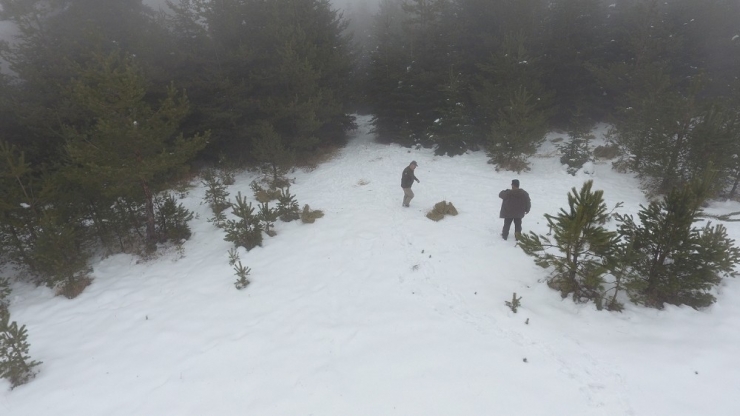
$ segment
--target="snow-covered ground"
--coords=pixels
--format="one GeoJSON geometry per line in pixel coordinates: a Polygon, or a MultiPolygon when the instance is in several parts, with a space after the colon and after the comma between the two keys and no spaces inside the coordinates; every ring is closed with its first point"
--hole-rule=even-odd
{"type": "MultiPolygon", "coordinates": [[[[238,292],[222,232],[206,220],[213,214],[202,202],[204,188],[198,183],[181,202],[199,215],[191,224],[193,235],[181,254],[173,250],[145,264],[128,255],[116,255],[94,265],[94,283],[76,300],[55,297],[50,290],[16,285],[11,300],[11,318],[28,327],[32,358],[43,362],[36,380],[10,391],[8,382],[0,381],[0,416],[62,416],[319,415],[328,416],[369,415],[604,415],[737,416],[740,411],[740,281],[729,279],[719,288],[717,304],[703,311],[671,306],[661,311],[628,305],[623,313],[597,311],[592,304],[576,305],[542,283],[546,274],[511,241],[501,241],[498,193],[516,177],[532,197],[533,209],[524,220],[525,231],[548,232],[543,216],[565,206],[567,191],[592,178],[596,189],[604,189],[608,207],[624,201],[623,213],[636,213],[645,199],[634,177],[613,172],[609,163],[596,163],[594,175],[568,175],[558,161],[551,142],[544,144],[528,173],[495,172],[482,151],[454,158],[434,156],[431,150],[375,144],[367,118],[360,118],[355,138],[334,159],[309,172],[297,171],[292,189],[300,203],[326,212],[315,224],[277,222],[278,235],[250,252],[240,251],[241,261],[252,270],[250,287],[238,292]],[[400,172],[413,159],[419,163],[411,208],[401,208],[400,172]],[[442,199],[453,202],[460,214],[434,223],[423,215],[442,199]],[[514,314],[505,304],[515,292],[522,297],[519,312],[514,314]]],[[[228,191],[249,195],[253,175],[244,173],[228,191]]],[[[722,202],[708,208],[713,213],[740,211],[740,203],[722,202]]],[[[740,222],[725,223],[732,238],[740,240],[740,222]]]]}

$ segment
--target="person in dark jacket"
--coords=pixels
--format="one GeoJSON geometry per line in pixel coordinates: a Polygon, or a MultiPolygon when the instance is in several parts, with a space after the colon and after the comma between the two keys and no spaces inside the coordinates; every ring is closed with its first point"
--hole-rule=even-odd
{"type": "Polygon", "coordinates": [[[409,207],[410,200],[414,198],[414,194],[411,189],[414,181],[420,182],[418,178],[415,177],[414,171],[417,166],[417,161],[412,161],[409,166],[404,169],[402,173],[401,186],[404,192],[404,196],[402,204],[405,207],[409,207]]]}
{"type": "Polygon", "coordinates": [[[515,238],[518,240],[521,235],[522,229],[522,218],[531,210],[531,201],[528,193],[519,187],[519,180],[513,179],[511,185],[511,189],[507,189],[500,192],[499,196],[502,200],[500,214],[500,218],[504,218],[504,225],[501,235],[504,240],[507,240],[512,221],[515,226],[515,238]]]}

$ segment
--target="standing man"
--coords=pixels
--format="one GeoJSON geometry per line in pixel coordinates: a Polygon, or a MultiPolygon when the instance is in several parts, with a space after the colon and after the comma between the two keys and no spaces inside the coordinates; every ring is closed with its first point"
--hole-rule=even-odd
{"type": "Polygon", "coordinates": [[[499,197],[503,200],[500,212],[500,218],[504,218],[504,225],[501,235],[504,240],[507,240],[512,221],[515,225],[515,238],[518,240],[521,235],[522,229],[522,219],[524,215],[528,214],[531,208],[531,201],[528,193],[519,187],[519,180],[513,179],[511,185],[511,189],[504,190],[499,193],[499,197]]]}
{"type": "Polygon", "coordinates": [[[404,196],[402,205],[405,207],[409,207],[410,200],[414,198],[414,194],[411,189],[414,181],[420,182],[418,178],[415,178],[414,171],[417,166],[417,161],[413,161],[403,170],[401,182],[401,186],[404,192],[404,196]]]}

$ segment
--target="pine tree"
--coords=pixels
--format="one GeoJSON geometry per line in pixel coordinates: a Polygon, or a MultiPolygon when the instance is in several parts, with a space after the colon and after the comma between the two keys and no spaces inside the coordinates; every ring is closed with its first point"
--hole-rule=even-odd
{"type": "Polygon", "coordinates": [[[155,197],[155,204],[157,219],[157,228],[160,241],[171,241],[176,243],[180,243],[189,239],[192,233],[188,223],[194,216],[193,212],[185,208],[182,204],[178,204],[173,193],[168,193],[159,197],[155,197]]]}
{"type": "Polygon", "coordinates": [[[524,87],[520,87],[512,96],[507,106],[500,110],[498,118],[492,127],[489,137],[488,150],[491,162],[501,169],[519,172],[529,169],[528,158],[535,153],[538,146],[542,143],[547,132],[548,113],[539,106],[538,99],[524,87]]]}
{"type": "Polygon", "coordinates": [[[679,89],[674,80],[661,69],[653,67],[650,71],[650,81],[646,82],[644,89],[631,91],[628,95],[631,105],[623,111],[616,125],[619,144],[629,151],[631,168],[639,174],[649,190],[662,194],[689,181],[691,173],[685,169],[688,163],[691,132],[696,125],[696,119],[702,113],[703,104],[699,99],[702,83],[701,79],[696,79],[685,92],[679,89]]]}
{"type": "Polygon", "coordinates": [[[234,265],[235,275],[237,276],[237,280],[234,284],[237,290],[241,290],[247,287],[251,283],[247,277],[251,272],[251,268],[242,265],[241,261],[237,261],[234,265]]]}
{"type": "Polygon", "coordinates": [[[568,166],[567,172],[573,175],[582,168],[584,164],[592,159],[592,154],[588,142],[595,138],[590,132],[588,127],[589,123],[585,122],[583,114],[579,109],[571,118],[571,126],[568,130],[568,140],[562,145],[558,146],[561,153],[560,162],[568,166]]]}
{"type": "Polygon", "coordinates": [[[254,128],[253,145],[253,157],[259,162],[264,164],[264,172],[272,177],[271,187],[279,187],[286,182],[285,175],[295,162],[295,156],[293,152],[286,148],[281,138],[270,123],[264,122],[260,122],[254,128]]]}
{"type": "Polygon", "coordinates": [[[407,65],[406,69],[410,103],[413,111],[409,113],[407,119],[412,132],[418,137],[421,144],[427,146],[432,145],[433,141],[428,139],[428,131],[440,116],[439,110],[446,107],[444,87],[448,83],[450,71],[454,62],[454,28],[451,24],[455,15],[452,2],[448,0],[406,0],[401,4],[405,14],[403,28],[408,38],[407,65]]]}
{"type": "Polygon", "coordinates": [[[346,24],[327,0],[277,0],[273,1],[249,0],[237,2],[182,0],[176,5],[171,24],[179,43],[195,47],[200,53],[191,55],[178,67],[191,94],[197,94],[200,112],[195,122],[214,131],[214,142],[211,151],[219,150],[229,157],[249,153],[254,143],[252,129],[262,123],[270,124],[286,149],[297,153],[310,152],[324,145],[343,142],[345,133],[352,125],[352,118],[346,113],[352,64],[348,40],[343,34],[346,24]],[[204,68],[195,73],[189,67],[204,68]]]}
{"type": "Polygon", "coordinates": [[[696,308],[710,306],[716,298],[709,292],[720,283],[723,276],[735,276],[734,269],[740,261],[740,249],[734,246],[734,240],[728,238],[724,226],[707,223],[702,229],[692,226],[700,217],[702,204],[707,194],[707,184],[695,182],[670,191],[663,200],[651,203],[639,211],[637,223],[630,215],[616,216],[620,222],[619,233],[626,243],[632,246],[636,254],[625,284],[628,293],[634,302],[661,309],[665,304],[686,305],[696,308]]]}
{"type": "MultiPolygon", "coordinates": [[[[94,0],[0,0],[0,20],[12,20],[18,36],[15,41],[0,48],[0,55],[12,71],[16,86],[9,90],[14,105],[12,112],[21,129],[23,149],[34,162],[57,162],[63,152],[64,139],[58,134],[59,124],[74,124],[81,122],[79,113],[64,103],[64,88],[76,74],[76,67],[89,59],[92,51],[101,50],[106,53],[116,49],[122,49],[137,56],[137,60],[141,65],[146,66],[166,55],[158,46],[162,40],[168,37],[165,30],[154,22],[152,10],[139,0],[99,1],[94,0]]],[[[160,88],[165,89],[169,79],[160,88]]]]}
{"type": "Polygon", "coordinates": [[[574,187],[568,195],[568,210],[563,209],[555,216],[546,213],[545,217],[554,235],[552,241],[547,237],[530,232],[519,237],[518,244],[525,253],[534,257],[536,263],[542,267],[553,267],[547,284],[560,292],[563,299],[570,294],[575,302],[594,301],[600,310],[604,304],[604,277],[608,270],[606,265],[613,255],[612,249],[618,241],[617,233],[602,227],[608,218],[607,209],[603,199],[603,190],[592,191],[592,181],[586,181],[579,192],[574,187]],[[553,249],[561,254],[554,254],[548,249],[553,249]]]}
{"type": "Polygon", "coordinates": [[[26,383],[32,379],[36,374],[36,368],[42,362],[32,361],[28,353],[29,347],[25,325],[19,327],[15,321],[10,322],[10,315],[6,308],[0,308],[0,378],[4,378],[8,380],[13,388],[26,383]]]}
{"type": "Polygon", "coordinates": [[[263,236],[262,235],[263,228],[259,218],[255,213],[251,203],[246,203],[246,197],[242,197],[240,191],[236,197],[236,201],[232,206],[232,214],[237,217],[237,220],[228,220],[225,225],[226,235],[225,240],[231,242],[237,247],[243,247],[248,251],[255,247],[262,245],[263,236]]]}
{"type": "Polygon", "coordinates": [[[278,199],[278,203],[277,210],[279,214],[279,218],[283,221],[288,222],[299,219],[301,211],[298,203],[294,195],[290,194],[290,189],[286,188],[285,190],[281,190],[281,193],[278,199]]]}
{"type": "Polygon", "coordinates": [[[42,215],[41,209],[43,202],[39,200],[38,195],[42,186],[39,182],[37,173],[26,159],[25,154],[16,147],[4,142],[0,142],[0,247],[6,259],[17,265],[22,265],[35,272],[35,266],[31,252],[36,236],[37,225],[42,215]]]}
{"type": "Polygon", "coordinates": [[[66,150],[71,162],[84,174],[106,184],[104,193],[111,196],[139,198],[145,202],[146,245],[149,250],[153,249],[158,239],[155,224],[154,195],[168,175],[179,169],[183,169],[188,161],[205,146],[209,134],[186,138],[176,133],[189,108],[186,97],[171,87],[167,96],[156,109],[144,101],[146,91],[144,78],[131,57],[122,57],[118,52],[105,57],[100,57],[88,68],[81,71],[80,79],[73,83],[70,94],[71,103],[81,111],[89,114],[91,123],[81,126],[65,126],[64,134],[67,139],[66,150]]]}
{"type": "Polygon", "coordinates": [[[536,39],[526,34],[522,28],[516,31],[504,34],[492,41],[494,45],[491,51],[476,63],[472,94],[472,98],[476,108],[475,115],[481,129],[485,132],[489,132],[501,120],[502,111],[511,105],[511,101],[524,91],[532,95],[533,100],[530,104],[549,118],[552,104],[553,94],[544,88],[542,81],[546,71],[539,56],[536,39]]]}
{"type": "Polygon", "coordinates": [[[370,53],[370,60],[367,78],[364,83],[367,97],[374,120],[374,130],[380,142],[385,143],[393,142],[408,146],[415,144],[410,128],[404,131],[413,112],[410,76],[408,71],[409,59],[409,37],[403,29],[403,21],[407,18],[401,6],[401,2],[397,0],[383,0],[379,5],[379,9],[373,20],[372,34],[374,43],[370,53]]]}
{"type": "Polygon", "coordinates": [[[9,306],[9,302],[8,298],[11,292],[9,279],[4,277],[0,277],[0,309],[6,308],[9,306]]]}
{"type": "Polygon", "coordinates": [[[203,174],[203,185],[207,187],[203,200],[207,203],[214,213],[217,216],[230,206],[228,199],[229,193],[226,188],[226,185],[216,176],[212,170],[206,170],[203,174]]]}
{"type": "Polygon", "coordinates": [[[477,150],[477,143],[475,139],[475,131],[471,117],[472,113],[464,96],[465,86],[462,79],[462,74],[450,71],[449,82],[444,88],[445,98],[443,107],[439,110],[439,117],[429,129],[430,136],[435,145],[434,151],[436,155],[445,155],[454,156],[464,154],[468,149],[477,150]]]}
{"type": "Polygon", "coordinates": [[[602,120],[610,109],[604,95],[593,73],[589,70],[590,66],[603,62],[606,50],[611,44],[612,39],[608,30],[609,16],[608,4],[602,1],[586,0],[560,0],[556,2],[548,2],[547,15],[543,22],[542,47],[547,51],[542,57],[542,65],[548,69],[543,72],[542,82],[547,89],[555,92],[553,99],[556,111],[552,119],[561,125],[571,124],[573,114],[580,108],[588,119],[602,120]]]}
{"type": "Polygon", "coordinates": [[[269,207],[269,202],[264,202],[259,205],[259,210],[257,215],[259,219],[266,234],[272,237],[276,235],[276,232],[272,229],[279,216],[278,210],[269,207]]]}
{"type": "Polygon", "coordinates": [[[44,284],[49,287],[57,289],[59,293],[69,298],[74,298],[88,286],[91,280],[89,276],[92,270],[89,264],[90,255],[82,245],[82,239],[80,235],[80,229],[55,215],[55,212],[48,210],[40,221],[37,235],[32,254],[37,273],[44,284]]]}
{"type": "Polygon", "coordinates": [[[740,149],[740,112],[729,103],[718,100],[714,102],[709,102],[696,119],[688,135],[688,148],[686,160],[682,167],[683,175],[687,181],[700,179],[709,173],[716,173],[716,181],[712,182],[711,194],[716,195],[720,194],[732,196],[737,188],[737,169],[739,162],[736,152],[740,149]]]}

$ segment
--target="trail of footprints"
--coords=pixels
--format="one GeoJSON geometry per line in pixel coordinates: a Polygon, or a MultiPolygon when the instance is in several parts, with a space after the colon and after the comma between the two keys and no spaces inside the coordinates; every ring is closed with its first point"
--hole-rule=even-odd
{"type": "MultiPolygon", "coordinates": [[[[445,302],[441,305],[435,306],[435,311],[442,316],[453,316],[483,334],[507,338],[522,348],[522,357],[511,357],[520,361],[525,365],[538,365],[526,356],[543,356],[557,364],[563,377],[573,381],[589,407],[597,408],[620,409],[613,414],[626,415],[636,415],[625,393],[626,389],[623,377],[592,356],[576,341],[566,336],[563,340],[570,348],[578,348],[577,361],[566,358],[545,341],[538,341],[527,335],[522,315],[523,330],[508,329],[499,324],[494,314],[497,309],[492,305],[485,310],[467,303],[465,295],[456,292],[448,286],[435,273],[433,253],[417,248],[407,236],[401,236],[398,241],[404,246],[409,265],[408,269],[401,272],[399,283],[414,287],[413,291],[423,297],[427,289],[438,293],[445,302]]],[[[503,305],[505,296],[500,300],[503,305]]]]}

